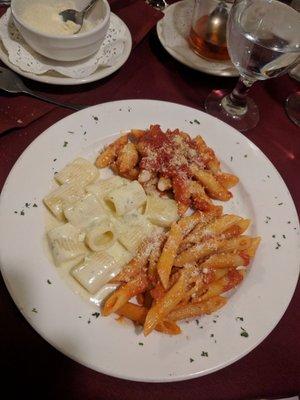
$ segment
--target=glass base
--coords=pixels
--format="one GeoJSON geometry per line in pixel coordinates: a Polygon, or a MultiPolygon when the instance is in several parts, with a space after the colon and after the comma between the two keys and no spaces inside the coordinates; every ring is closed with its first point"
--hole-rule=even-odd
{"type": "Polygon", "coordinates": [[[252,99],[248,97],[246,99],[246,108],[231,107],[228,103],[227,99],[223,99],[231,92],[224,90],[213,90],[207,98],[205,102],[205,108],[208,113],[214,116],[230,125],[240,131],[246,131],[255,127],[259,120],[259,114],[258,107],[252,99]]]}
{"type": "Polygon", "coordinates": [[[300,127],[300,92],[297,92],[292,94],[286,99],[285,108],[287,113],[289,117],[296,125],[300,127]]]}

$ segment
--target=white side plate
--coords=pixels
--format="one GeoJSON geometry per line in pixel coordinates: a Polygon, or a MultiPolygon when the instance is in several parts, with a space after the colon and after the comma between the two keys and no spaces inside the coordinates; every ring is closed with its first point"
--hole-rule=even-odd
{"type": "Polygon", "coordinates": [[[22,69],[15,65],[10,61],[6,50],[0,38],[0,59],[4,64],[15,72],[24,77],[33,80],[49,84],[60,85],[78,85],[96,81],[104,78],[110,75],[119,69],[127,60],[130,54],[132,47],[132,40],[130,32],[128,28],[124,22],[116,15],[112,13],[114,19],[119,25],[123,26],[124,32],[124,49],[121,57],[111,66],[103,68],[98,68],[95,72],[88,76],[83,78],[73,78],[62,75],[56,72],[49,72],[42,74],[37,74],[23,71],[22,69]]]}
{"type": "Polygon", "coordinates": [[[162,45],[168,53],[178,61],[191,68],[211,75],[226,77],[238,77],[239,73],[230,60],[221,62],[205,59],[195,54],[190,47],[186,39],[189,34],[194,4],[194,0],[184,0],[175,3],[169,6],[163,11],[165,15],[157,24],[157,35],[162,45]]]}

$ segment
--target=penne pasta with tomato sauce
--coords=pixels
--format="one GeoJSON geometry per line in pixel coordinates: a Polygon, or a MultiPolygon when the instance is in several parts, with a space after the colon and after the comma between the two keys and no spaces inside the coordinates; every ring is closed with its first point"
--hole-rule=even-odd
{"type": "Polygon", "coordinates": [[[173,335],[181,332],[180,327],[174,322],[196,317],[214,312],[227,303],[226,293],[235,288],[241,283],[245,275],[245,270],[254,256],[261,238],[242,235],[249,225],[251,220],[242,218],[236,215],[222,214],[222,208],[214,206],[210,211],[197,211],[189,216],[183,217],[172,224],[170,231],[152,246],[154,239],[148,239],[139,250],[136,257],[120,272],[115,281],[123,282],[117,290],[108,298],[103,307],[102,314],[106,315],[115,312],[142,326],[146,336],[155,330],[159,332],[173,335]],[[133,304],[132,300],[135,296],[138,304],[133,304]]]}

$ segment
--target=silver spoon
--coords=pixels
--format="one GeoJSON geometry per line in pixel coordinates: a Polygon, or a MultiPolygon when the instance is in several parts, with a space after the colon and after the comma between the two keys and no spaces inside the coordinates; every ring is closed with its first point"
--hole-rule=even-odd
{"type": "Polygon", "coordinates": [[[164,9],[168,7],[169,4],[168,4],[166,0],[145,0],[146,3],[150,6],[157,10],[163,11],[164,9]]]}
{"type": "Polygon", "coordinates": [[[226,30],[227,22],[229,14],[225,0],[220,0],[216,8],[210,13],[208,17],[205,36],[207,41],[210,42],[212,37],[217,38],[218,42],[213,44],[220,46],[226,45],[226,30]]]}
{"type": "Polygon", "coordinates": [[[78,33],[81,30],[83,23],[84,18],[87,12],[95,5],[98,0],[92,0],[82,11],[78,11],[74,9],[68,9],[63,11],[58,14],[62,17],[64,22],[71,21],[80,26],[78,30],[74,32],[74,34],[78,33]]]}
{"type": "Polygon", "coordinates": [[[74,110],[79,110],[89,107],[84,105],[78,105],[67,103],[62,103],[51,98],[49,98],[43,95],[33,91],[26,86],[17,74],[8,69],[4,68],[0,66],[0,89],[10,93],[24,93],[52,104],[74,110]]]}

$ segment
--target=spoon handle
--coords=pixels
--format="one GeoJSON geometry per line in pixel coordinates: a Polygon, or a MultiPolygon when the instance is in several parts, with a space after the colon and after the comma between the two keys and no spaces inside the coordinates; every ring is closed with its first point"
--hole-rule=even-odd
{"type": "Polygon", "coordinates": [[[52,104],[62,107],[78,111],[79,110],[89,107],[88,105],[84,105],[65,103],[64,101],[64,103],[57,101],[56,100],[45,96],[38,93],[32,91],[26,88],[23,92],[31,96],[39,99],[52,104]]]}
{"type": "Polygon", "coordinates": [[[83,12],[84,14],[90,10],[98,0],[93,0],[82,10],[82,14],[83,12]]]}

